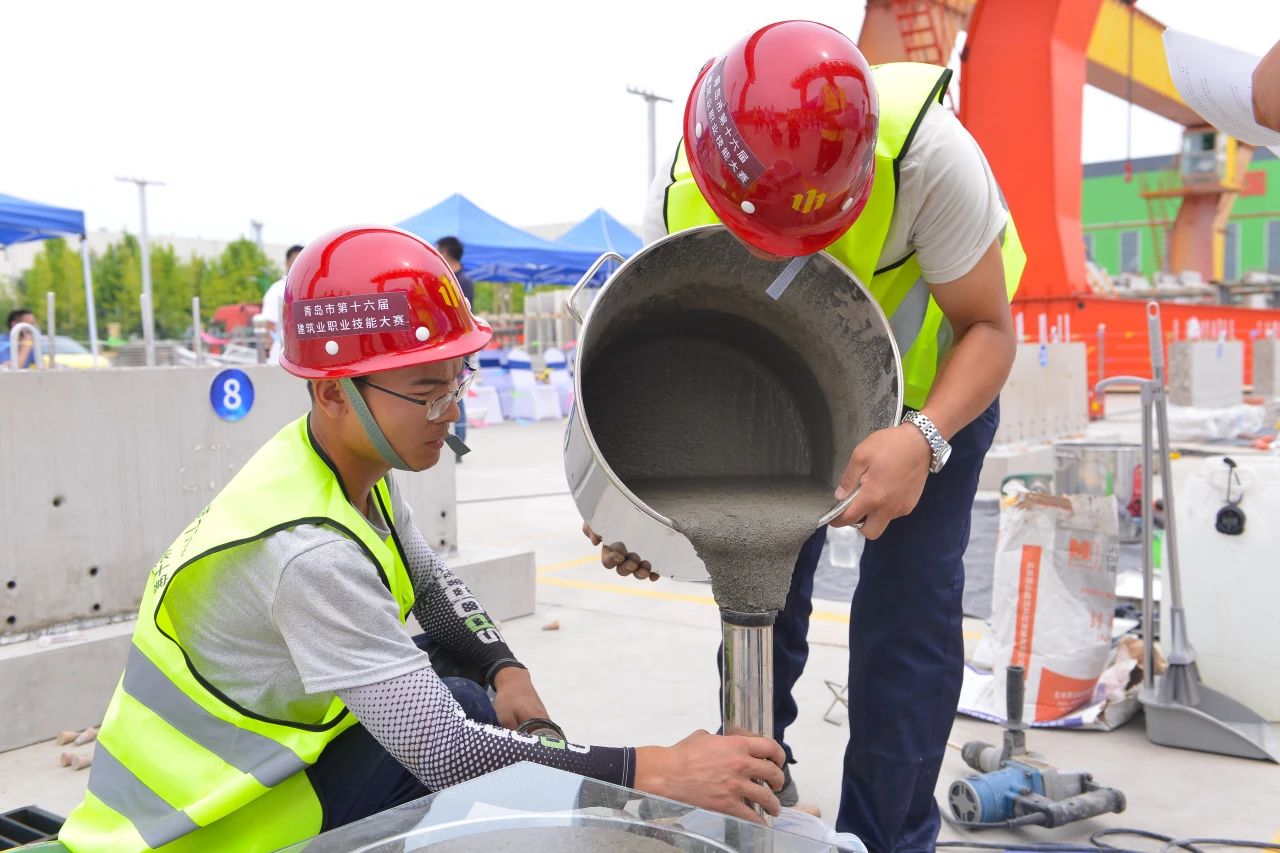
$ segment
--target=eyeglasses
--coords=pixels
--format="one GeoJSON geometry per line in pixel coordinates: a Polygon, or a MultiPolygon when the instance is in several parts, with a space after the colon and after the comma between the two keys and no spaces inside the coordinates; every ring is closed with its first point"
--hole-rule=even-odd
{"type": "Polygon", "coordinates": [[[464,397],[476,374],[476,370],[466,365],[455,380],[455,386],[444,394],[432,399],[422,400],[373,383],[363,377],[356,377],[354,381],[416,405],[425,407],[427,421],[438,421],[453,404],[464,397]]]}

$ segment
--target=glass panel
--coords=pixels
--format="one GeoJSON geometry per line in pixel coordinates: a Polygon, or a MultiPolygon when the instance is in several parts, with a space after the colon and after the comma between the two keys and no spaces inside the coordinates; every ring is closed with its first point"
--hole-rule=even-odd
{"type": "Polygon", "coordinates": [[[1224,282],[1237,282],[1240,277],[1239,223],[1232,222],[1227,224],[1225,231],[1224,247],[1224,282]]]}
{"type": "Polygon", "coordinates": [[[1141,261],[1141,252],[1140,235],[1138,231],[1125,231],[1120,234],[1120,272],[1140,273],[1142,268],[1141,261]]]}
{"type": "Polygon", "coordinates": [[[1280,274],[1280,220],[1272,220],[1267,222],[1267,272],[1273,274],[1280,274]]]}
{"type": "Polygon", "coordinates": [[[452,853],[553,850],[569,853],[606,849],[614,853],[656,853],[681,850],[690,853],[767,850],[777,853],[826,853],[840,849],[829,843],[762,826],[539,765],[520,763],[331,831],[281,852],[293,853],[348,853],[354,851],[413,853],[430,849],[435,853],[452,853]]]}

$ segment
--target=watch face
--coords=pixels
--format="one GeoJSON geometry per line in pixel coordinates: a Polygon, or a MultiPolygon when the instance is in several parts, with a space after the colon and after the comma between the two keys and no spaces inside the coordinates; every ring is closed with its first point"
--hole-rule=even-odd
{"type": "Polygon", "coordinates": [[[952,450],[951,446],[949,444],[944,447],[936,460],[932,470],[935,472],[939,471],[946,465],[952,450]]]}

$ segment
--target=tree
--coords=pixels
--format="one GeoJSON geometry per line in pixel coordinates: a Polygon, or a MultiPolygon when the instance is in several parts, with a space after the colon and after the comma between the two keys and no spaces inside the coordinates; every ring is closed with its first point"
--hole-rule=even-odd
{"type": "Polygon", "coordinates": [[[183,337],[185,331],[190,324],[190,306],[194,290],[190,264],[182,262],[171,245],[151,246],[151,268],[156,336],[160,339],[177,339],[183,337]]]}
{"type": "Polygon", "coordinates": [[[87,337],[87,314],[85,308],[82,265],[79,253],[63,239],[51,239],[46,241],[31,267],[22,276],[20,287],[26,305],[35,311],[43,329],[49,320],[45,315],[47,302],[46,293],[55,293],[56,333],[82,338],[87,337]]]}
{"type": "Polygon", "coordinates": [[[132,234],[125,234],[120,242],[109,245],[100,258],[96,258],[92,267],[99,324],[104,329],[106,323],[119,323],[124,336],[141,333],[141,312],[140,301],[141,289],[140,248],[137,240],[132,234]]]}
{"type": "MultiPolygon", "coordinates": [[[[202,319],[207,322],[219,306],[243,302],[260,303],[264,289],[281,274],[254,242],[241,238],[229,244],[217,259],[180,258],[170,244],[150,246],[153,310],[157,338],[181,339],[190,325],[191,297],[200,295],[202,319]]],[[[52,290],[56,295],[57,327],[59,332],[85,340],[88,331],[81,261],[77,250],[63,239],[47,240],[31,266],[19,279],[12,295],[4,298],[3,303],[30,305],[43,320],[45,293],[52,290]]],[[[120,323],[122,336],[141,335],[141,270],[139,241],[127,232],[120,241],[109,245],[101,255],[91,255],[98,325],[105,335],[106,323],[120,323]]]]}
{"type": "Polygon", "coordinates": [[[279,277],[281,273],[253,241],[242,238],[227,245],[219,259],[199,275],[198,294],[201,298],[202,317],[207,320],[219,306],[244,302],[260,303],[266,286],[279,277]]]}

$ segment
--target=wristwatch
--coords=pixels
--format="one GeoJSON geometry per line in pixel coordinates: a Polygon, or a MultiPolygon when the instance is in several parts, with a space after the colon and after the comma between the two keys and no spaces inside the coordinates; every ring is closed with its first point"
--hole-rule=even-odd
{"type": "Polygon", "coordinates": [[[929,470],[933,473],[940,471],[948,461],[952,449],[950,444],[940,435],[932,421],[920,411],[908,410],[902,420],[910,423],[918,428],[930,445],[932,459],[929,470]]]}

